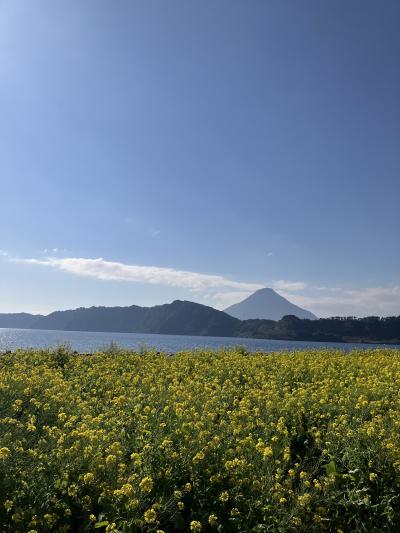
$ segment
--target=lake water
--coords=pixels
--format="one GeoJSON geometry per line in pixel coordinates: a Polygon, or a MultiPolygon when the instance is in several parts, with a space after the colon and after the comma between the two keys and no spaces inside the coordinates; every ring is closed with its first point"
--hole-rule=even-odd
{"type": "Polygon", "coordinates": [[[281,350],[299,350],[309,348],[326,348],[326,347],[348,351],[352,349],[368,349],[378,347],[384,347],[385,345],[369,344],[289,341],[220,337],[170,335],[127,333],[66,331],[46,330],[37,330],[6,328],[0,328],[0,351],[14,350],[18,348],[49,348],[64,344],[79,352],[92,352],[100,350],[114,343],[121,347],[137,350],[145,347],[171,353],[187,350],[202,349],[217,349],[227,347],[243,346],[250,351],[256,351],[269,352],[281,350]]]}

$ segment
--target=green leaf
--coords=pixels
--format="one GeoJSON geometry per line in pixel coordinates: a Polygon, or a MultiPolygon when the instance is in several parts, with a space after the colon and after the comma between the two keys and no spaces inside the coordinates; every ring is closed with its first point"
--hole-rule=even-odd
{"type": "Polygon", "coordinates": [[[337,473],[336,463],[332,460],[327,464],[325,466],[326,473],[329,477],[329,475],[337,475],[338,471],[337,473]]]}
{"type": "Polygon", "coordinates": [[[108,521],[101,521],[103,522],[98,522],[93,526],[97,529],[98,528],[105,527],[110,524],[109,523],[108,521]]]}

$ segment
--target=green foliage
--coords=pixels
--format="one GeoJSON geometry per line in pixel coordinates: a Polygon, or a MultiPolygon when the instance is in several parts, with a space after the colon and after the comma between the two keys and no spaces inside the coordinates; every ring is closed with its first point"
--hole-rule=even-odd
{"type": "Polygon", "coordinates": [[[54,351],[21,350],[0,356],[0,531],[45,533],[70,531],[171,532],[201,531],[254,532],[325,532],[400,531],[400,398],[397,387],[400,379],[400,350],[343,353],[336,351],[252,354],[238,348],[233,351],[181,353],[171,357],[157,352],[135,353],[114,349],[89,356],[79,355],[63,345],[54,351]]]}
{"type": "Polygon", "coordinates": [[[242,321],[237,329],[236,336],[275,339],[333,342],[376,342],[400,344],[400,317],[367,317],[363,318],[347,317],[335,317],[316,320],[301,319],[289,314],[278,321],[254,319],[242,321]]]}
{"type": "Polygon", "coordinates": [[[51,355],[54,362],[57,367],[64,369],[67,364],[68,364],[70,357],[73,352],[71,346],[68,344],[62,344],[58,346],[57,346],[55,350],[53,351],[51,355]]]}
{"type": "Polygon", "coordinates": [[[104,353],[108,355],[115,355],[123,352],[123,349],[119,346],[117,342],[113,341],[112,341],[107,345],[105,346],[100,350],[104,353]]]}

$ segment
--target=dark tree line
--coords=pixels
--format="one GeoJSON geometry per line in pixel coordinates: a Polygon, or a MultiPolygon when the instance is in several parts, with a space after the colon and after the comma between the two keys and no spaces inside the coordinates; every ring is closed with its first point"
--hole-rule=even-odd
{"type": "Polygon", "coordinates": [[[237,336],[273,339],[338,342],[338,341],[371,342],[383,342],[400,343],[400,316],[383,318],[374,316],[362,318],[350,317],[341,317],[323,318],[316,320],[301,319],[289,314],[278,321],[256,319],[243,321],[237,333],[237,336]]]}

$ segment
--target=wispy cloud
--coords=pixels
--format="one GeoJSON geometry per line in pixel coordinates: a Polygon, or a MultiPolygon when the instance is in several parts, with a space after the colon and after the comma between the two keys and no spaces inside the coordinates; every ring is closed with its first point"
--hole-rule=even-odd
{"type": "Polygon", "coordinates": [[[306,282],[296,281],[278,280],[272,283],[274,289],[284,291],[300,291],[305,289],[306,287],[306,282]]]}
{"type": "Polygon", "coordinates": [[[400,286],[395,285],[390,287],[367,287],[355,289],[347,289],[336,287],[307,287],[307,289],[303,294],[295,293],[288,291],[279,291],[282,295],[294,303],[312,311],[318,316],[360,316],[358,317],[375,315],[380,316],[400,315],[400,286]]]}
{"type": "Polygon", "coordinates": [[[253,291],[263,287],[259,284],[234,281],[218,275],[213,275],[162,267],[134,265],[104,260],[103,258],[92,259],[84,258],[61,258],[49,257],[44,259],[18,259],[19,262],[49,267],[79,276],[111,281],[120,281],[156,284],[200,290],[226,288],[233,288],[241,290],[253,291]]]}
{"type": "Polygon", "coordinates": [[[279,280],[265,284],[236,281],[222,276],[155,266],[134,265],[111,261],[100,258],[94,259],[66,257],[54,257],[23,259],[15,258],[4,250],[0,250],[0,256],[3,260],[47,267],[77,276],[109,281],[131,282],[184,288],[198,294],[200,301],[209,301],[212,306],[223,309],[246,298],[253,292],[265,286],[271,286],[290,301],[313,312],[318,316],[362,316],[375,315],[384,316],[400,314],[400,285],[353,288],[332,287],[308,284],[302,281],[279,280]]]}
{"type": "MultiPolygon", "coordinates": [[[[291,302],[311,311],[320,317],[341,316],[356,316],[360,317],[373,315],[382,316],[400,315],[400,285],[394,285],[387,287],[363,287],[355,289],[347,289],[338,287],[318,286],[309,285],[303,282],[281,280],[269,284],[291,302]]],[[[210,296],[217,308],[223,309],[246,298],[252,292],[241,290],[219,291],[210,296]]]]}

